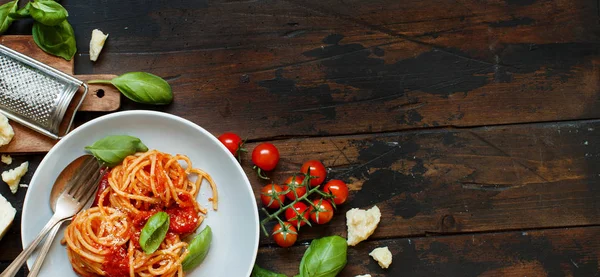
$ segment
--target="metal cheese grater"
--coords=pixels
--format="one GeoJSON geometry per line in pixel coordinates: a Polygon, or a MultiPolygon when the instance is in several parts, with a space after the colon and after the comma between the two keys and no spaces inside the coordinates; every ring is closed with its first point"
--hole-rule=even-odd
{"type": "Polygon", "coordinates": [[[9,118],[38,132],[54,139],[59,139],[70,131],[75,115],[75,111],[69,121],[66,130],[61,134],[60,127],[66,112],[76,92],[83,86],[85,91],[75,109],[76,112],[88,92],[88,86],[83,82],[40,62],[4,46],[0,44],[0,111],[9,118]]]}

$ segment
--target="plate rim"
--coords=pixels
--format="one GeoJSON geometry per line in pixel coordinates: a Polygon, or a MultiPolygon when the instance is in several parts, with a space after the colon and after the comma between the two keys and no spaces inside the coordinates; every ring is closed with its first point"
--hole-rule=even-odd
{"type": "MultiPolygon", "coordinates": [[[[64,143],[76,134],[85,130],[87,126],[95,124],[101,121],[108,120],[115,117],[138,115],[147,115],[163,117],[180,122],[188,126],[197,130],[206,135],[212,140],[224,151],[229,153],[229,150],[211,133],[199,125],[185,118],[165,112],[149,110],[128,110],[115,112],[98,117],[84,123],[70,132],[56,143],[46,154],[39,164],[34,173],[29,184],[34,183],[33,181],[38,179],[39,171],[48,161],[49,157],[64,143]]],[[[250,276],[257,257],[260,238],[260,220],[257,208],[253,208],[253,213],[256,224],[256,235],[254,239],[254,246],[252,262],[249,266],[246,276],[250,276]]],[[[21,213],[21,226],[20,234],[22,247],[25,248],[24,228],[26,224],[24,219],[30,199],[30,188],[28,188],[23,203],[23,207],[21,213]]],[[[256,201],[252,187],[248,177],[242,167],[232,155],[228,156],[234,163],[237,169],[242,175],[245,182],[245,186],[254,202],[256,201]]],[[[28,258],[25,264],[29,269],[33,264],[32,259],[28,258]]]]}

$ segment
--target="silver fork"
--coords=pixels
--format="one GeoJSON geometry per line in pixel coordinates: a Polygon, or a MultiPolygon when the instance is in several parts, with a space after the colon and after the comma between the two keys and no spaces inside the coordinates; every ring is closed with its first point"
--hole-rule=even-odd
{"type": "Polygon", "coordinates": [[[46,225],[42,229],[38,235],[16,258],[0,275],[0,277],[13,277],[33,252],[37,246],[44,238],[49,231],[57,224],[73,216],[83,208],[93,195],[102,176],[100,164],[91,156],[85,160],[80,168],[73,178],[68,182],[64,190],[60,195],[56,203],[56,211],[46,225]]]}

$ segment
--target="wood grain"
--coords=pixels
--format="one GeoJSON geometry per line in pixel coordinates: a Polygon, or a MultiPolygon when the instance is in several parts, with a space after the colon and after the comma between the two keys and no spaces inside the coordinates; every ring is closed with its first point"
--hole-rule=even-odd
{"type": "MultiPolygon", "coordinates": [[[[538,1],[524,6],[502,1],[485,2],[440,0],[426,5],[418,1],[351,1],[342,9],[338,1],[254,1],[241,5],[224,2],[191,5],[187,11],[166,8],[161,4],[145,9],[111,11],[116,18],[136,17],[139,22],[125,24],[124,19],[104,23],[111,37],[101,61],[93,65],[82,58],[77,65],[81,73],[120,73],[131,70],[142,70],[157,74],[169,80],[175,92],[174,104],[159,109],[190,119],[214,133],[235,130],[252,139],[384,132],[440,126],[470,126],[600,118],[597,93],[600,89],[598,44],[600,40],[595,1],[538,1]]],[[[73,10],[100,21],[101,16],[74,4],[73,10]]],[[[96,21],[91,19],[80,28],[91,28],[96,21]]],[[[138,108],[136,104],[126,101],[124,109],[138,108]]]]}
{"type": "MultiPolygon", "coordinates": [[[[306,241],[327,233],[346,234],[345,212],[352,207],[369,208],[376,204],[382,211],[382,221],[373,239],[441,234],[591,225],[600,224],[598,178],[595,166],[599,161],[600,121],[595,121],[572,122],[463,129],[445,129],[369,135],[295,139],[272,141],[280,151],[281,159],[277,168],[271,174],[272,182],[281,184],[286,178],[299,171],[302,163],[310,159],[321,159],[329,171],[329,178],[343,180],[349,184],[350,195],[347,203],[341,206],[330,224],[302,230],[299,240],[306,241]]],[[[264,182],[257,178],[248,154],[243,162],[246,173],[250,176],[257,197],[264,182]]],[[[250,151],[257,145],[253,143],[246,146],[250,151]]],[[[262,244],[273,242],[263,237],[262,244]]]]}
{"type": "MultiPolygon", "coordinates": [[[[598,272],[598,250],[599,244],[596,238],[600,233],[600,227],[571,228],[535,231],[517,231],[513,232],[434,237],[409,238],[392,240],[388,239],[361,243],[357,246],[348,248],[348,260],[347,265],[338,277],[351,277],[361,274],[370,274],[374,277],[391,276],[408,276],[423,277],[446,276],[516,277],[529,276],[595,276],[598,272]],[[391,266],[387,269],[380,268],[375,260],[368,255],[374,248],[387,246],[392,253],[393,259],[391,266]]],[[[257,262],[260,266],[291,276],[298,274],[298,266],[307,246],[302,245],[287,249],[276,247],[266,247],[260,249],[257,262]]]]}

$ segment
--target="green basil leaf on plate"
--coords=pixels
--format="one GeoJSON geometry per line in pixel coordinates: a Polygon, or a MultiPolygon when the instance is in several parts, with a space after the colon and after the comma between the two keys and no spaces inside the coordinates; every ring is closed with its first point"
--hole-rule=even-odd
{"type": "Polygon", "coordinates": [[[18,7],[18,0],[14,0],[6,3],[0,6],[0,34],[4,33],[10,26],[14,21],[14,18],[10,17],[9,15],[10,13],[14,13],[17,11],[18,7]]]}
{"type": "Polygon", "coordinates": [[[151,254],[157,250],[164,239],[169,228],[170,220],[169,215],[165,212],[158,212],[149,218],[142,230],[140,234],[139,244],[146,254],[151,254]]]}
{"type": "Polygon", "coordinates": [[[77,51],[75,37],[73,28],[66,19],[56,26],[48,26],[38,22],[34,22],[32,33],[34,41],[41,49],[47,53],[64,58],[66,60],[71,60],[77,51]]]}
{"type": "Polygon", "coordinates": [[[9,14],[10,17],[15,20],[20,19],[26,18],[30,17],[30,14],[29,9],[31,5],[31,2],[28,2],[25,7],[22,8],[10,13],[9,14]]]}
{"type": "Polygon", "coordinates": [[[302,258],[300,265],[300,276],[305,277],[335,277],[345,266],[347,262],[347,243],[345,239],[339,236],[330,236],[313,240],[302,258]]]}
{"type": "Polygon", "coordinates": [[[92,80],[87,82],[91,84],[95,83],[112,84],[124,95],[131,100],[139,103],[157,105],[163,105],[171,103],[173,99],[173,96],[171,86],[163,79],[158,76],[145,72],[129,72],[114,78],[111,80],[92,80]]]}
{"type": "Polygon", "coordinates": [[[273,272],[262,268],[255,264],[253,268],[253,270],[250,277],[287,277],[286,275],[273,272]]]}
{"type": "Polygon", "coordinates": [[[37,0],[39,1],[32,2],[30,7],[29,12],[32,18],[38,22],[48,26],[55,26],[61,23],[67,19],[68,13],[66,9],[60,4],[54,1],[41,1],[37,0]]]}
{"type": "Polygon", "coordinates": [[[110,135],[112,136],[107,136],[97,141],[93,144],[84,148],[91,152],[99,161],[108,166],[111,167],[118,165],[128,156],[136,153],[137,152],[144,152],[149,149],[142,143],[140,139],[132,136],[124,135],[110,135]]]}
{"type": "Polygon", "coordinates": [[[197,266],[203,261],[207,254],[209,250],[212,239],[212,229],[208,226],[197,235],[193,238],[188,247],[188,253],[184,259],[182,263],[182,267],[184,271],[189,271],[197,266]]]}

